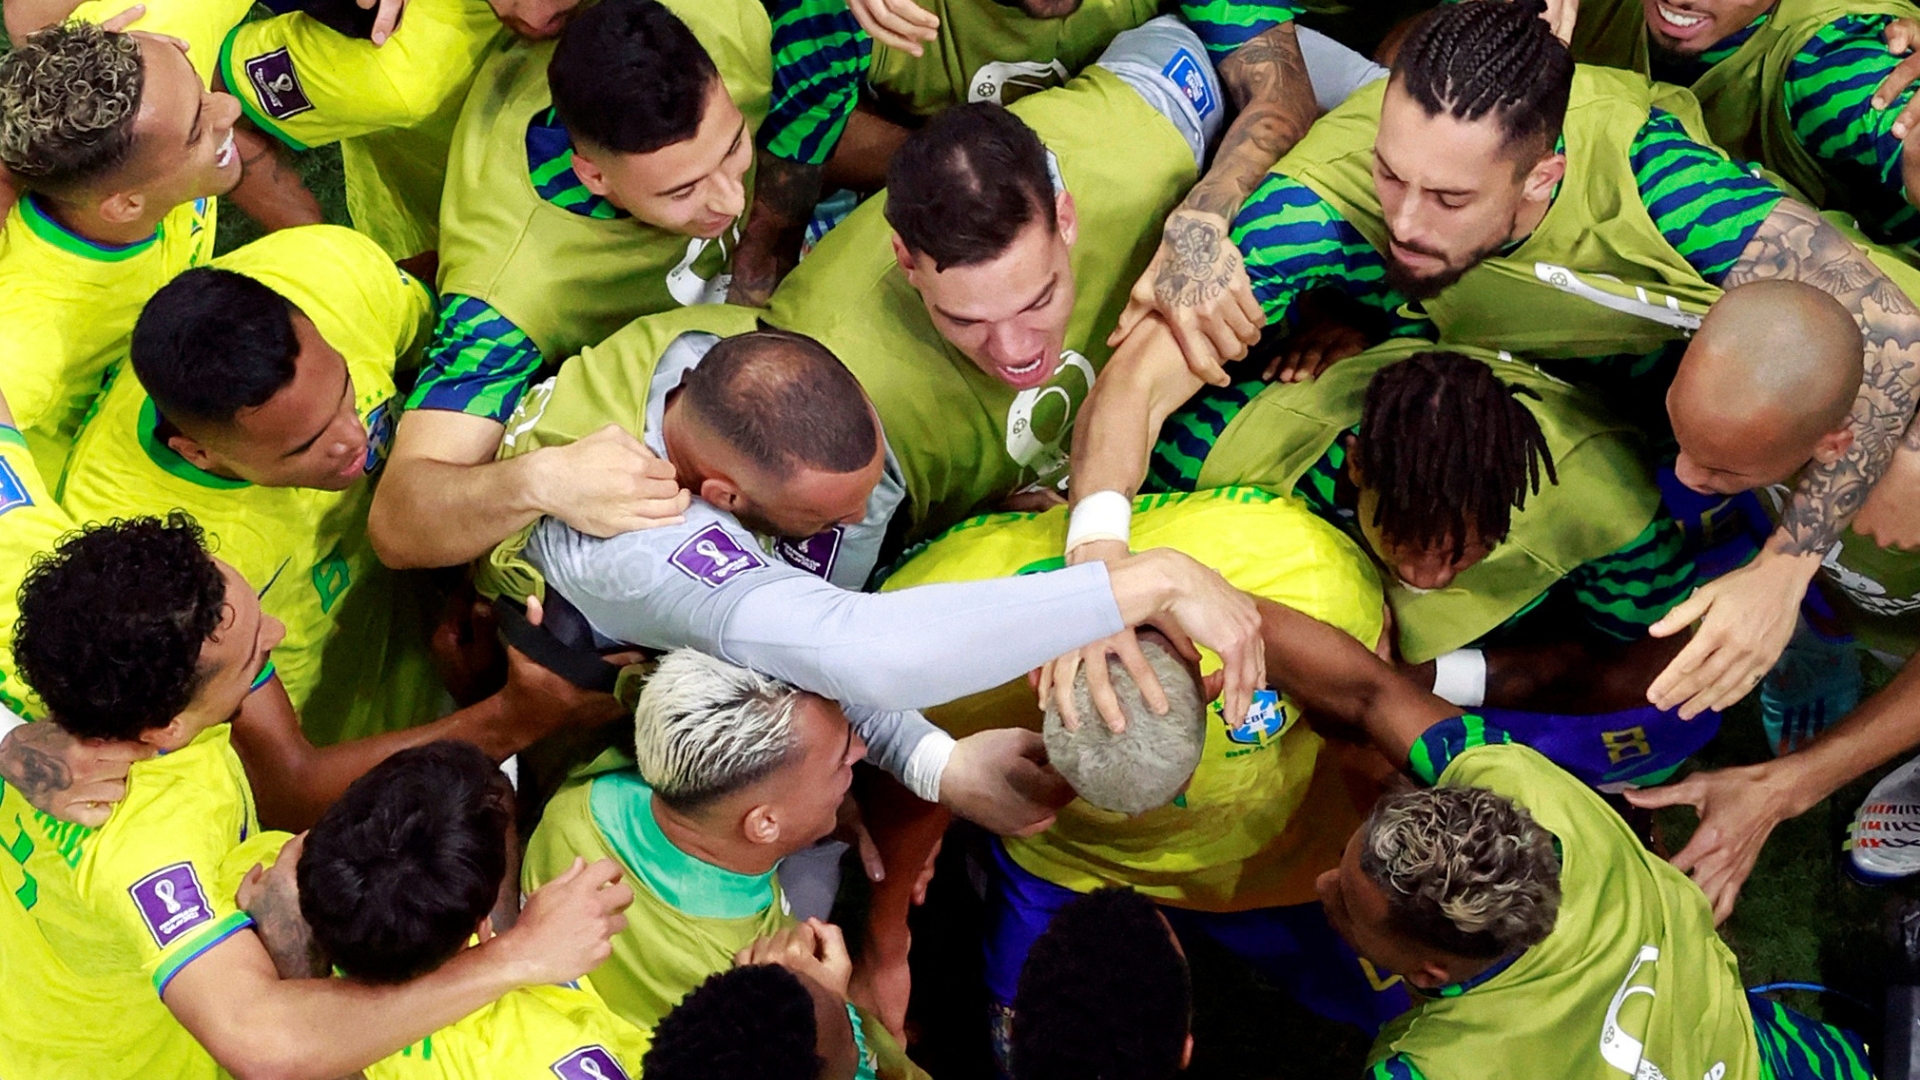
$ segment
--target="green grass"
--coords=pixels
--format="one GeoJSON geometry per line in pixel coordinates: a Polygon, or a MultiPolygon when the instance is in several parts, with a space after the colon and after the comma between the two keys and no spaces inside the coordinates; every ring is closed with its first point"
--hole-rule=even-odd
{"type": "MultiPolygon", "coordinates": [[[[328,223],[351,225],[346,206],[344,181],[338,145],[329,145],[294,154],[295,163],[308,188],[316,195],[328,223]]],[[[263,233],[257,223],[228,203],[222,207],[217,230],[216,253],[224,253],[260,237],[263,233]]]]}

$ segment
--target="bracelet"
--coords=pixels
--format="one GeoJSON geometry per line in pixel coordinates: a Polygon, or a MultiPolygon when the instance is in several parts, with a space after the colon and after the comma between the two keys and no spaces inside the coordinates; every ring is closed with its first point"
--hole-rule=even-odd
{"type": "Polygon", "coordinates": [[[946,732],[935,730],[925,734],[910,756],[899,778],[904,786],[916,796],[925,801],[938,804],[940,800],[940,785],[946,767],[957,741],[946,732]]]}
{"type": "Polygon", "coordinates": [[[1484,704],[1488,670],[1485,655],[1482,651],[1474,649],[1459,649],[1436,658],[1432,693],[1454,705],[1467,708],[1479,707],[1484,704]]]}
{"type": "Polygon", "coordinates": [[[1097,540],[1116,540],[1124,544],[1130,543],[1130,525],[1132,513],[1132,501],[1122,493],[1112,490],[1103,490],[1085,496],[1071,511],[1065,549],[1068,553],[1082,544],[1097,540]]]}

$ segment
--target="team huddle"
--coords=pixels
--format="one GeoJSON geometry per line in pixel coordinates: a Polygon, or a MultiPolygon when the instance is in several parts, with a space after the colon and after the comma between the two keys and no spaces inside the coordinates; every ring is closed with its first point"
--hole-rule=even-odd
{"type": "MultiPolygon", "coordinates": [[[[1012,1080],[1171,1080],[1194,1054],[1191,943],[1230,951],[1304,1009],[1365,1034],[1373,1080],[1570,1077],[1865,1080],[1877,1047],[1753,993],[1719,934],[1772,828],[1920,746],[1920,445],[1920,163],[1911,0],[1447,0],[1390,31],[1373,57],[1300,24],[1296,0],[318,0],[6,0],[0,96],[0,712],[0,1077],[925,1079],[908,1036],[910,911],[953,866],[984,903],[982,1036],[1012,1080]],[[1751,694],[1775,757],[1746,769],[1683,769],[1751,694]],[[329,223],[298,155],[337,143],[351,227],[329,223]],[[1693,840],[1664,859],[1647,811],[1696,806],[1693,840]],[[262,237],[216,251],[218,216],[240,211],[262,237]],[[1863,653],[1899,672],[1866,694],[1863,653]]],[[[1885,776],[1854,817],[1848,868],[1871,882],[1920,873],[1920,757],[1885,776]]]]}

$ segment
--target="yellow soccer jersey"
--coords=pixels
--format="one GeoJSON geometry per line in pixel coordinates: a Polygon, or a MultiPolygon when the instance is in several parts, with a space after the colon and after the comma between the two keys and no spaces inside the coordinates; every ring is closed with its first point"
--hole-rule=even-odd
{"type": "Polygon", "coordinates": [[[342,141],[349,211],[356,228],[374,238],[394,258],[405,258],[436,247],[440,196],[455,123],[480,63],[508,33],[485,0],[411,0],[397,30],[384,45],[342,35],[300,11],[235,26],[220,46],[218,67],[225,86],[237,97],[249,119],[296,150],[342,141]]]}
{"type": "Polygon", "coordinates": [[[10,649],[13,631],[18,618],[17,592],[34,557],[52,549],[74,526],[72,520],[54,500],[35,465],[25,437],[15,428],[0,425],[0,705],[26,719],[44,718],[41,703],[15,672],[10,649]]]}
{"type": "MultiPolygon", "coordinates": [[[[369,685],[393,686],[396,665],[417,682],[435,685],[424,658],[424,638],[408,660],[410,640],[397,640],[388,632],[397,602],[391,586],[367,583],[398,580],[379,567],[364,534],[373,481],[367,479],[342,492],[264,487],[211,475],[191,465],[157,437],[155,409],[128,365],[123,365],[78,439],[60,495],[61,503],[78,522],[185,509],[207,530],[214,553],[231,564],[261,593],[262,608],[286,624],[287,636],[275,653],[275,665],[311,739],[324,745],[349,735],[406,725],[429,705],[425,699],[396,715],[381,709],[369,716],[369,685]],[[335,673],[326,680],[335,710],[308,709],[324,670],[335,673]]],[[[361,417],[369,430],[368,473],[376,473],[391,442],[396,363],[411,364],[430,327],[433,298],[420,282],[401,271],[366,237],[337,226],[308,226],[276,232],[218,259],[215,265],[254,277],[294,303],[346,361],[361,417]]]]}
{"type": "Polygon", "coordinates": [[[88,1076],[91,1080],[217,1077],[213,1060],[173,1017],[161,998],[174,975],[211,948],[252,924],[235,906],[234,891],[245,868],[289,839],[285,834],[261,834],[244,771],[230,744],[229,726],[210,727],[185,748],[133,765],[127,796],[99,831],[57,822],[33,812],[15,790],[0,795],[0,832],[8,842],[0,859],[1,904],[9,906],[0,934],[35,929],[41,941],[8,946],[7,979],[0,986],[0,1006],[11,1044],[8,1077],[88,1076]]]}
{"type": "Polygon", "coordinates": [[[510,1078],[533,1080],[637,1080],[649,1041],[647,1032],[616,1016],[585,979],[576,986],[537,986],[517,990],[446,1028],[362,1071],[367,1080],[492,1080],[510,1078]]]}
{"type": "MultiPolygon", "coordinates": [[[[1299,708],[1290,698],[1264,690],[1244,724],[1229,725],[1212,702],[1202,759],[1187,790],[1171,805],[1131,818],[1076,801],[1060,812],[1053,828],[1034,838],[1007,841],[1007,851],[1021,866],[1045,879],[1083,893],[1104,885],[1127,885],[1171,906],[1222,912],[1311,902],[1316,874],[1334,866],[1371,793],[1349,789],[1350,778],[1323,754],[1323,741],[1299,721],[1299,708]]],[[[1350,540],[1298,503],[1246,487],[1138,498],[1133,516],[1132,549],[1172,547],[1217,570],[1235,587],[1331,623],[1373,648],[1383,628],[1382,594],[1370,562],[1350,540]]],[[[915,553],[884,585],[890,590],[929,582],[975,580],[1059,567],[1069,516],[1062,506],[1043,514],[991,514],[959,524],[915,553]]],[[[1019,705],[1001,711],[1003,726],[1036,720],[1032,694],[1022,679],[1017,687],[988,692],[1019,705]]],[[[1218,657],[1203,651],[1203,673],[1219,668],[1218,657]]]]}

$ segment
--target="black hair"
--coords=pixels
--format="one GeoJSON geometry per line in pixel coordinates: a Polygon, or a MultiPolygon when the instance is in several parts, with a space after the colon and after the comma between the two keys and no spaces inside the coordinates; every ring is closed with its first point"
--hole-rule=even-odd
{"type": "Polygon", "coordinates": [[[457,954],[498,899],[507,864],[508,827],[513,813],[511,785],[484,753],[464,742],[441,741],[397,752],[356,780],[309,831],[296,872],[302,913],[322,951],[344,974],[370,983],[395,984],[426,974],[457,954]]]}
{"type": "Polygon", "coordinates": [[[908,250],[932,258],[938,270],[987,262],[1000,256],[1035,219],[1043,220],[1049,229],[1057,228],[1055,197],[1044,144],[1024,121],[998,104],[979,102],[949,108],[908,138],[893,156],[887,171],[885,216],[908,250]]]}
{"type": "Polygon", "coordinates": [[[721,339],[685,378],[681,386],[687,406],[701,422],[772,477],[784,478],[801,466],[833,473],[851,473],[869,465],[880,447],[877,425],[859,383],[834,354],[809,336],[784,331],[761,330],[721,339]]]}
{"type": "Polygon", "coordinates": [[[293,321],[295,306],[267,285],[245,275],[213,267],[197,267],[182,272],[153,295],[140,314],[131,336],[131,361],[136,374],[162,416],[172,422],[229,423],[240,409],[259,407],[293,380],[300,348],[293,321]]]}
{"type": "Polygon", "coordinates": [[[812,994],[791,971],[776,965],[750,965],[715,974],[687,995],[655,1028],[640,1071],[647,1080],[817,1080],[826,1062],[817,1053],[818,1027],[812,994]]]}
{"type": "Polygon", "coordinates": [[[1014,1080],[1166,1080],[1179,1073],[1191,1023],[1192,995],[1188,965],[1171,938],[1169,928],[1150,900],[1128,888],[1101,888],[1062,907],[1029,952],[1018,981],[1011,1024],[1011,1070],[1014,1080]]]}
{"type": "Polygon", "coordinates": [[[206,549],[201,528],[178,510],[166,518],[138,517],[89,526],[34,562],[20,589],[13,652],[24,680],[37,691],[57,724],[78,737],[130,741],[149,729],[165,727],[188,706],[203,680],[200,658],[203,645],[220,623],[226,601],[226,580],[206,549]]]}
{"type": "Polygon", "coordinates": [[[574,141],[613,152],[631,154],[647,153],[694,137],[704,116],[709,89],[721,78],[709,54],[685,23],[657,0],[603,0],[577,14],[563,29],[546,70],[553,106],[574,141]]]}
{"type": "Polygon", "coordinates": [[[1442,113],[1470,122],[1492,112],[1521,166],[1529,167],[1550,151],[1561,130],[1571,90],[1574,62],[1568,47],[1556,37],[1542,16],[1546,0],[1469,0],[1460,4],[1442,4],[1420,20],[1400,49],[1392,75],[1430,116],[1442,113]]]}
{"type": "Polygon", "coordinates": [[[1451,351],[1418,353],[1378,372],[1367,389],[1356,450],[1360,473],[1378,497],[1374,523],[1390,541],[1426,547],[1452,546],[1454,559],[1460,558],[1470,533],[1490,545],[1499,543],[1510,532],[1512,511],[1524,508],[1528,495],[1539,491],[1543,468],[1549,483],[1557,483],[1554,461],[1536,416],[1519,398],[1539,396],[1533,390],[1503,383],[1488,364],[1451,351]]]}

